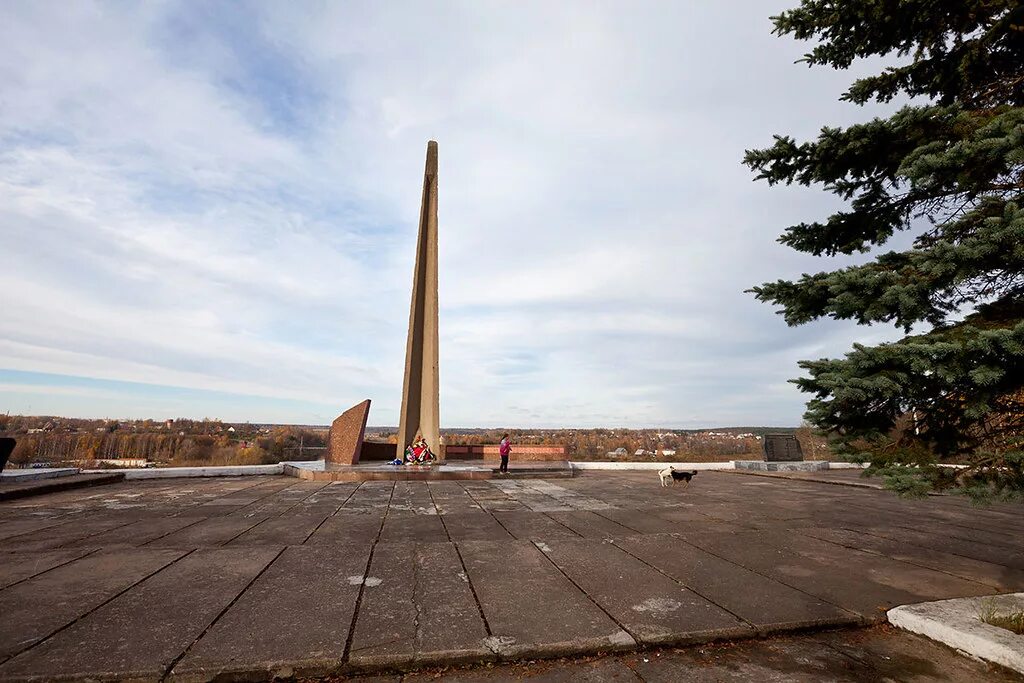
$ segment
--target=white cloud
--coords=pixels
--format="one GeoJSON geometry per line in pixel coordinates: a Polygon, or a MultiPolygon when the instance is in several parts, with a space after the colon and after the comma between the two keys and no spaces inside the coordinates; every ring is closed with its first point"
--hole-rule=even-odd
{"type": "Polygon", "coordinates": [[[767,189],[739,164],[744,148],[766,145],[775,131],[812,136],[819,126],[858,120],[869,113],[835,101],[852,76],[792,65],[806,47],[772,37],[764,3],[409,3],[234,4],[8,4],[0,9],[0,230],[6,254],[0,282],[6,300],[0,322],[0,367],[348,406],[370,395],[376,423],[396,421],[424,142],[440,140],[442,355],[442,421],[447,424],[655,424],[796,423],[804,400],[785,380],[795,375],[798,358],[840,353],[863,331],[839,323],[792,330],[742,290],[759,282],[828,266],[773,242],[786,224],[825,215],[836,204],[816,191],[767,189]]]}

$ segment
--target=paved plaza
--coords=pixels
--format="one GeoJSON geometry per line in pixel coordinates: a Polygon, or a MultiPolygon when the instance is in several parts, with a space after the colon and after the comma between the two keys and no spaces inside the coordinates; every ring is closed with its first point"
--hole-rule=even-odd
{"type": "Polygon", "coordinates": [[[465,662],[588,654],[760,636],[802,629],[871,624],[883,621],[885,610],[897,604],[1024,590],[1024,518],[1019,504],[976,509],[963,499],[943,496],[905,502],[882,490],[841,485],[844,475],[827,482],[704,471],[690,485],[661,488],[654,473],[586,474],[575,478],[476,481],[327,483],[275,477],[135,481],[0,503],[0,680],[108,677],[201,680],[218,676],[321,675],[334,672],[383,671],[465,662]]]}

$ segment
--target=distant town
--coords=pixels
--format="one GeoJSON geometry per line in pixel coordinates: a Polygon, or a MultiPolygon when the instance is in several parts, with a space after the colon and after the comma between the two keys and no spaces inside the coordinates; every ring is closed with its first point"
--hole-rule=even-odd
{"type": "MultiPolygon", "coordinates": [[[[72,418],[56,416],[0,415],[0,436],[14,436],[18,442],[11,464],[18,467],[66,464],[95,467],[132,467],[267,464],[290,460],[313,460],[323,457],[329,426],[226,422],[213,418],[198,419],[180,418],[126,420],[72,418]]],[[[827,456],[827,440],[807,427],[746,427],[702,429],[638,429],[616,428],[578,429],[454,428],[442,430],[446,445],[496,444],[506,431],[517,444],[557,444],[566,446],[567,456],[573,460],[672,461],[711,462],[759,456],[764,433],[796,433],[807,455],[827,456]]],[[[367,440],[395,444],[395,426],[367,427],[367,440]]]]}

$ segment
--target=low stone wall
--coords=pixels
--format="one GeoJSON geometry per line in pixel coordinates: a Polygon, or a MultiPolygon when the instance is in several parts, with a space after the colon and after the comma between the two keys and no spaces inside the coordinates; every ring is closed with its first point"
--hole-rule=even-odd
{"type": "Polygon", "coordinates": [[[483,446],[451,445],[446,445],[446,458],[456,460],[483,460],[483,446]]]}
{"type": "MultiPolygon", "coordinates": [[[[567,449],[565,445],[520,445],[513,443],[512,448],[511,460],[528,462],[537,461],[548,461],[567,460],[567,449]]],[[[483,445],[446,445],[446,459],[451,460],[492,460],[496,461],[500,459],[499,444],[487,444],[483,445]]]]}

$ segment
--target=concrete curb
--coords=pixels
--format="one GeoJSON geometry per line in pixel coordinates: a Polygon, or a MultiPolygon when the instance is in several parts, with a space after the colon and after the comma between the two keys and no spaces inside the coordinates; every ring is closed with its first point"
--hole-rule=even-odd
{"type": "Polygon", "coordinates": [[[284,473],[284,462],[267,465],[208,467],[178,467],[135,469],[106,469],[82,470],[87,474],[108,474],[112,473],[121,474],[128,480],[159,479],[191,477],[213,477],[267,475],[279,475],[284,473]]]}
{"type": "MultiPolygon", "coordinates": [[[[738,463],[746,463],[758,461],[736,461],[732,460],[721,462],[640,462],[598,461],[569,461],[570,467],[580,471],[595,470],[644,471],[661,470],[671,466],[678,470],[725,471],[738,470],[738,463]]],[[[825,463],[819,468],[823,470],[863,469],[865,465],[847,462],[813,461],[798,461],[802,463],[825,463]]],[[[743,470],[749,472],[754,470],[743,470]]]]}
{"type": "Polygon", "coordinates": [[[582,657],[613,653],[642,652],[653,648],[670,647],[690,647],[719,642],[748,641],[771,636],[803,633],[834,629],[859,628],[870,625],[859,616],[846,617],[773,625],[765,627],[746,626],[671,634],[652,641],[637,640],[624,630],[608,636],[587,638],[570,641],[546,643],[494,645],[490,653],[477,659],[425,657],[417,654],[405,656],[392,656],[375,660],[350,659],[345,662],[339,662],[333,673],[343,675],[369,675],[393,672],[411,672],[425,668],[452,665],[551,659],[563,657],[582,657]]]}
{"type": "Polygon", "coordinates": [[[662,470],[668,467],[674,467],[678,470],[735,470],[735,461],[717,462],[627,462],[604,461],[569,461],[571,469],[584,471],[591,470],[614,471],[655,471],[662,470]]]}
{"type": "Polygon", "coordinates": [[[118,473],[88,474],[84,473],[80,475],[72,475],[61,477],[23,482],[24,485],[16,488],[0,490],[0,501],[8,501],[77,489],[118,483],[124,480],[124,476],[118,473]]]}
{"type": "Polygon", "coordinates": [[[734,461],[735,469],[739,470],[758,471],[781,472],[809,472],[826,471],[830,469],[830,464],[828,461],[816,460],[809,460],[788,462],[784,462],[749,460],[734,461]]]}
{"type": "Polygon", "coordinates": [[[755,476],[777,479],[785,479],[803,482],[820,483],[832,485],[879,490],[884,490],[884,486],[880,484],[863,481],[846,481],[829,479],[821,477],[786,477],[787,472],[748,470],[734,470],[730,473],[742,475],[755,476]]]}
{"type": "Polygon", "coordinates": [[[24,469],[7,469],[0,473],[0,482],[22,482],[49,479],[75,475],[80,473],[80,468],[26,468],[24,469]]]}
{"type": "Polygon", "coordinates": [[[1024,637],[1013,632],[981,621],[979,614],[991,602],[998,613],[1024,610],[1024,593],[1013,593],[1004,595],[961,598],[900,606],[889,610],[887,614],[889,622],[898,627],[930,638],[976,658],[1003,666],[1024,674],[1024,637]]]}

